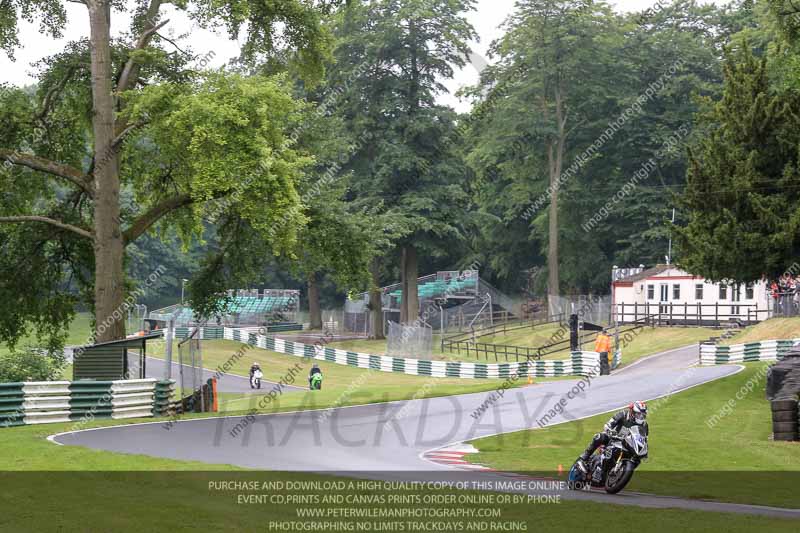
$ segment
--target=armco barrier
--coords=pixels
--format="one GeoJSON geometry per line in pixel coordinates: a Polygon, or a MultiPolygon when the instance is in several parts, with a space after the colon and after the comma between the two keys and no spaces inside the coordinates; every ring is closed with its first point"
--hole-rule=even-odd
{"type": "Polygon", "coordinates": [[[153,416],[166,416],[171,406],[175,392],[175,380],[163,380],[156,383],[154,395],[153,410],[153,416]]]}
{"type": "Polygon", "coordinates": [[[333,363],[386,372],[393,372],[414,375],[476,379],[498,378],[503,379],[516,375],[522,377],[553,377],[573,375],[594,375],[599,373],[599,352],[573,352],[567,360],[537,360],[503,363],[475,363],[459,361],[438,361],[401,358],[380,355],[366,354],[316,345],[310,345],[257,334],[258,328],[230,328],[226,327],[223,338],[249,344],[279,353],[301,357],[308,357],[333,363]]]}
{"type": "MultiPolygon", "coordinates": [[[[224,332],[225,328],[221,326],[208,326],[204,327],[200,327],[200,334],[199,339],[209,340],[220,339],[224,339],[224,332]]],[[[185,339],[193,328],[187,327],[175,327],[175,338],[180,339],[185,339]]]]}
{"type": "Polygon", "coordinates": [[[162,413],[161,406],[168,402],[174,390],[174,382],[168,381],[162,382],[155,379],[100,381],[83,380],[72,382],[65,381],[43,382],[8,383],[0,384],[0,428],[14,426],[47,423],[76,421],[88,417],[93,418],[110,418],[117,419],[149,417],[162,413]]]}
{"type": "Polygon", "coordinates": [[[705,344],[700,344],[700,365],[712,365],[747,362],[772,361],[781,359],[786,352],[793,347],[795,343],[800,343],[800,339],[789,339],[785,340],[772,340],[724,346],[705,344]]]}

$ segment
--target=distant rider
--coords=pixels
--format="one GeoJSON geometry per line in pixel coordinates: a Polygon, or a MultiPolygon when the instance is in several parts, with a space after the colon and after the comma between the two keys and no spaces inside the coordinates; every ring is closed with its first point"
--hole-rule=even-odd
{"type": "Polygon", "coordinates": [[[647,408],[645,402],[637,401],[632,403],[625,409],[617,413],[605,424],[603,432],[595,435],[587,448],[579,457],[585,466],[588,462],[590,457],[599,446],[606,445],[610,442],[610,437],[609,432],[618,432],[623,428],[629,428],[633,426],[639,426],[641,435],[648,437],[649,429],[646,421],[647,413],[647,408]]]}
{"type": "MultiPolygon", "coordinates": [[[[309,374],[308,380],[310,389],[314,390],[314,385],[313,383],[314,379],[314,375],[318,375],[322,378],[322,373],[317,363],[313,363],[311,368],[309,374]]],[[[318,388],[321,389],[321,381],[318,388]]]]}
{"type": "Polygon", "coordinates": [[[256,371],[257,370],[261,370],[258,362],[253,362],[250,368],[249,372],[251,388],[255,388],[254,381],[254,375],[256,371]]]}

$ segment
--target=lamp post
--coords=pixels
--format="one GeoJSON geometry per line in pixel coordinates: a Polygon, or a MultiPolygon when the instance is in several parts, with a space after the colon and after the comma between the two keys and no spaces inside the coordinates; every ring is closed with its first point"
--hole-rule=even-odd
{"type": "Polygon", "coordinates": [[[186,279],[182,279],[181,292],[181,303],[182,307],[184,303],[184,298],[185,284],[190,280],[186,279]]]}

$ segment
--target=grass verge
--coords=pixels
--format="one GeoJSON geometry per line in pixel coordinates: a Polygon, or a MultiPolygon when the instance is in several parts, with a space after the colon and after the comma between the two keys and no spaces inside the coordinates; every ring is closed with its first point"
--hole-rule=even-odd
{"type": "MultiPolygon", "coordinates": [[[[266,405],[261,405],[259,395],[221,394],[220,409],[230,413],[246,412],[252,409],[265,413],[301,409],[314,409],[433,397],[496,390],[505,380],[486,379],[437,378],[426,376],[417,376],[363,369],[324,361],[313,360],[318,364],[324,375],[323,391],[291,391],[280,395],[277,400],[266,405]]],[[[300,365],[301,369],[296,376],[286,382],[306,389],[308,384],[306,380],[312,361],[306,358],[280,354],[237,342],[224,340],[202,341],[202,355],[205,368],[214,369],[229,364],[228,373],[247,377],[251,363],[257,362],[261,365],[265,380],[277,382],[286,377],[295,365],[300,365]]],[[[163,350],[155,353],[154,357],[163,357],[163,350]]],[[[177,360],[178,349],[174,348],[173,357],[177,360]]],[[[267,391],[273,386],[265,384],[267,391]]]]}
{"type": "MultiPolygon", "coordinates": [[[[649,355],[703,341],[715,335],[718,331],[708,328],[693,328],[664,327],[666,328],[643,328],[619,337],[623,355],[623,366],[649,355]]],[[[518,329],[476,339],[478,343],[526,347],[544,346],[553,342],[552,337],[562,327],[557,324],[550,324],[533,328],[518,329]]],[[[387,345],[385,340],[374,340],[358,339],[356,340],[332,342],[329,346],[353,351],[381,355],[386,353],[387,345]]],[[[442,352],[438,336],[434,336],[432,359],[438,360],[450,359],[471,362],[507,362],[502,355],[496,361],[490,353],[488,360],[482,352],[479,360],[474,354],[442,352]]],[[[594,350],[595,334],[586,334],[581,337],[582,350],[594,350]]],[[[544,358],[557,360],[569,357],[569,350],[565,349],[559,352],[545,356],[544,358]]],[[[560,339],[569,339],[568,329],[560,339]]],[[[509,361],[515,360],[512,356],[509,361]]]]}
{"type": "Polygon", "coordinates": [[[747,327],[732,337],[719,343],[722,345],[728,345],[769,340],[789,339],[800,338],[800,317],[793,318],[775,318],[747,327]]]}
{"type": "MultiPolygon", "coordinates": [[[[652,402],[650,406],[650,459],[640,467],[629,486],[629,490],[694,498],[789,507],[797,507],[797,482],[800,477],[800,443],[774,442],[770,440],[771,430],[770,407],[763,394],[765,363],[749,365],[740,373],[652,402]]],[[[468,456],[468,460],[505,471],[552,472],[561,464],[566,471],[592,436],[591,432],[600,430],[610,416],[603,414],[591,418],[541,429],[524,431],[476,440],[472,443],[481,453],[468,456]]]]}
{"type": "Polygon", "coordinates": [[[327,476],[273,472],[249,473],[218,473],[198,471],[183,473],[32,473],[4,475],[4,480],[15,489],[0,491],[0,530],[17,532],[70,531],[303,531],[578,531],[585,530],[588,517],[599,523],[637,524],[646,521],[648,531],[672,531],[703,532],[796,531],[796,521],[737,514],[735,520],[726,514],[670,509],[646,509],[587,502],[564,501],[547,503],[509,502],[500,499],[510,496],[493,493],[421,488],[362,488],[357,484],[363,481],[327,476]],[[490,513],[492,518],[451,518],[458,513],[463,513],[464,506],[455,503],[457,497],[470,498],[483,503],[469,506],[490,513]],[[407,516],[399,519],[361,515],[365,512],[383,512],[388,508],[407,516]],[[393,494],[418,499],[419,503],[385,504],[393,494]],[[420,511],[446,513],[444,518],[421,518],[412,514],[420,511]],[[258,488],[229,488],[231,483],[255,482],[258,488]],[[329,518],[309,518],[302,511],[318,511],[329,518]],[[301,483],[310,489],[286,488],[301,483]],[[427,498],[437,498],[436,503],[422,503],[427,498]],[[269,501],[272,497],[283,497],[283,502],[269,501]],[[335,497],[342,497],[343,503],[334,502],[335,497]],[[343,514],[350,512],[364,517],[343,514]]]}

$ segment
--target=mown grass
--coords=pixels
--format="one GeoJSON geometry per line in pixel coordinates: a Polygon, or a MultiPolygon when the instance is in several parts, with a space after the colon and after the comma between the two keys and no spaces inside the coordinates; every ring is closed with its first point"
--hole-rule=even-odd
{"type": "MultiPolygon", "coordinates": [[[[420,498],[431,495],[447,497],[463,491],[418,489],[381,489],[377,491],[347,485],[351,480],[339,477],[275,472],[239,472],[219,473],[198,471],[182,473],[71,473],[67,474],[41,473],[6,475],[5,479],[13,489],[0,492],[0,530],[19,532],[72,531],[237,531],[274,531],[273,523],[304,523],[308,531],[462,531],[504,530],[490,525],[508,524],[515,530],[538,531],[581,531],[587,528],[587,516],[596,523],[647,524],[647,531],[667,531],[705,532],[796,531],[796,521],[744,515],[732,516],[718,513],[669,509],[646,509],[589,502],[562,501],[550,504],[520,503],[496,503],[473,506],[498,511],[500,516],[488,519],[360,518],[307,519],[298,517],[298,509],[350,509],[379,510],[387,506],[379,504],[330,504],[242,503],[238,497],[251,495],[319,497],[341,494],[372,498],[379,494],[386,498],[393,494],[415,495],[420,498]],[[263,483],[316,482],[320,486],[307,490],[259,490],[223,489],[221,483],[235,482],[263,483]],[[321,488],[324,482],[345,482],[345,488],[327,492],[321,488]]],[[[422,507],[435,510],[460,509],[459,504],[411,504],[390,506],[412,510],[422,507]]],[[[486,493],[465,493],[484,497],[486,493]]]]}
{"type": "Polygon", "coordinates": [[[722,345],[728,345],[769,340],[791,339],[800,338],[800,317],[793,318],[774,318],[745,328],[740,332],[730,338],[719,343],[722,345]]]}
{"type": "Polygon", "coordinates": [[[653,328],[645,327],[620,336],[620,342],[622,353],[622,366],[627,365],[644,357],[654,354],[704,341],[716,334],[714,330],[709,328],[679,327],[667,327],[653,328]]]}
{"type": "MultiPolygon", "coordinates": [[[[65,345],[84,345],[90,339],[92,314],[84,312],[82,313],[77,313],[73,321],[70,326],[65,343],[65,345]]],[[[30,344],[36,345],[35,335],[27,335],[17,343],[17,348],[30,344]]],[[[6,342],[0,340],[0,357],[9,352],[9,348],[6,342]]]]}
{"type": "MultiPolygon", "coordinates": [[[[681,328],[676,327],[648,328],[639,329],[620,336],[620,344],[623,354],[623,366],[635,361],[643,357],[707,340],[718,332],[710,328],[697,328],[693,327],[681,328]]],[[[569,340],[569,331],[558,324],[550,324],[531,328],[516,329],[494,335],[476,338],[477,343],[493,344],[534,348],[551,344],[556,340],[569,340]]],[[[469,355],[463,349],[461,353],[441,352],[438,336],[434,336],[433,360],[447,359],[474,362],[506,362],[505,356],[500,355],[496,361],[492,353],[487,356],[483,351],[478,358],[473,350],[469,355]]],[[[387,346],[385,341],[359,339],[330,343],[334,347],[364,353],[385,354],[387,346]]],[[[596,334],[587,333],[581,336],[581,345],[583,350],[594,350],[596,334]]],[[[565,359],[571,354],[566,343],[564,348],[555,353],[547,355],[543,359],[565,359]]],[[[512,355],[508,360],[515,361],[512,355]]]]}
{"type": "MultiPolygon", "coordinates": [[[[800,478],[800,443],[774,442],[770,440],[771,430],[770,406],[764,397],[764,364],[752,364],[740,373],[650,403],[650,457],[636,473],[628,490],[687,497],[793,507],[798,504],[797,483],[800,478]],[[726,409],[731,399],[734,405],[726,409]]],[[[587,419],[535,430],[528,430],[473,441],[480,453],[468,456],[468,460],[506,471],[555,472],[560,464],[566,472],[594,433],[600,430],[610,414],[604,414],[587,419]]]]}
{"type": "MultiPolygon", "coordinates": [[[[21,427],[0,430],[0,474],[8,489],[0,492],[0,530],[5,531],[175,531],[203,530],[222,531],[264,531],[269,521],[297,521],[296,505],[240,505],[236,497],[249,491],[215,491],[209,489],[209,481],[254,480],[263,481],[335,480],[329,476],[275,472],[248,473],[235,466],[156,458],[143,455],[122,454],[71,446],[59,446],[45,440],[47,435],[72,429],[72,423],[21,427]]],[[[578,531],[585,528],[587,515],[602,523],[636,523],[646,519],[648,531],[672,531],[703,532],[796,531],[796,521],[739,515],[734,520],[727,514],[671,509],[652,509],[563,500],[556,504],[538,504],[500,505],[502,520],[525,522],[528,531],[578,531]]],[[[95,421],[91,426],[108,426],[132,423],[137,421],[95,421]]],[[[367,491],[352,491],[363,495],[367,491]]],[[[342,531],[334,527],[328,531],[342,531]]]]}
{"type": "MultiPolygon", "coordinates": [[[[459,394],[496,390],[504,380],[445,378],[437,378],[369,370],[323,361],[312,360],[318,364],[324,375],[323,391],[293,391],[283,394],[275,401],[264,405],[259,395],[222,395],[220,409],[232,413],[256,409],[260,412],[273,412],[300,409],[314,409],[459,394]]],[[[278,382],[282,380],[305,389],[307,385],[307,377],[312,363],[310,359],[276,353],[229,340],[202,341],[203,367],[214,370],[230,364],[227,373],[244,376],[248,375],[250,366],[254,361],[260,364],[265,380],[278,382]],[[294,372],[294,377],[286,378],[294,372]]],[[[164,343],[154,345],[153,352],[149,350],[147,354],[157,357],[163,357],[164,343]]],[[[173,358],[177,361],[178,348],[173,348],[173,358]]]]}

